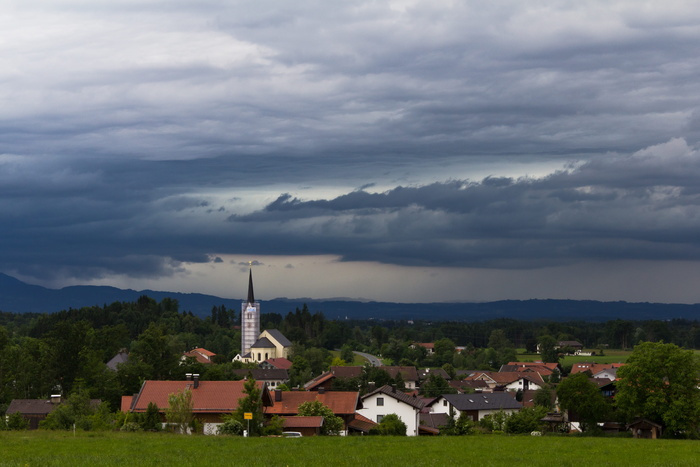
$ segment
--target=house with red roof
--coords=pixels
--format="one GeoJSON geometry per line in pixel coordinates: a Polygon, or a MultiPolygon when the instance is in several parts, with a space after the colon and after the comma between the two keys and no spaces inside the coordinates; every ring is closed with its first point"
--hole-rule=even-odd
{"type": "MultiPolygon", "coordinates": [[[[122,396],[121,410],[125,412],[138,413],[145,413],[150,402],[156,404],[162,417],[162,421],[165,422],[165,411],[169,407],[168,398],[169,394],[181,393],[189,389],[192,394],[193,414],[204,426],[204,434],[215,434],[219,425],[223,423],[222,416],[230,414],[237,409],[239,400],[245,397],[244,388],[245,381],[199,381],[197,374],[192,380],[176,381],[145,381],[138,393],[132,396],[122,396]]],[[[264,408],[272,405],[272,399],[265,383],[256,382],[261,391],[261,402],[264,408]]]]}
{"type": "Polygon", "coordinates": [[[362,405],[358,392],[352,391],[327,391],[320,389],[317,391],[286,391],[276,390],[272,391],[273,396],[272,404],[263,408],[266,418],[270,418],[275,415],[285,418],[294,417],[298,416],[300,404],[307,402],[318,401],[330,408],[335,415],[343,419],[344,423],[344,431],[347,432],[348,424],[355,418],[355,413],[362,405]]]}
{"type": "Polygon", "coordinates": [[[184,353],[180,361],[184,361],[188,358],[193,358],[199,363],[205,364],[209,364],[213,363],[212,358],[217,355],[215,353],[203,348],[196,348],[184,353]]]}

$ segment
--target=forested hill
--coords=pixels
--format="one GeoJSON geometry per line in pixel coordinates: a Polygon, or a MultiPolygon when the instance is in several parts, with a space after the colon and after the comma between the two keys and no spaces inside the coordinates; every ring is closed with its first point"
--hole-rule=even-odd
{"type": "MultiPolygon", "coordinates": [[[[501,318],[511,318],[521,320],[543,319],[561,321],[581,320],[586,321],[605,321],[618,318],[639,320],[700,319],[700,305],[585,301],[577,300],[514,300],[478,303],[438,303],[422,304],[412,303],[366,302],[347,300],[279,299],[266,300],[260,295],[263,312],[284,314],[306,304],[313,311],[321,311],[329,319],[428,319],[433,320],[480,321],[501,318]]],[[[171,298],[178,301],[180,310],[189,311],[200,317],[208,316],[214,306],[223,306],[236,310],[240,309],[241,299],[227,299],[209,295],[143,290],[139,291],[103,286],[73,286],[56,290],[28,284],[0,272],[0,311],[19,313],[50,313],[68,309],[92,306],[101,306],[115,302],[134,302],[144,294],[158,301],[171,298]]]]}

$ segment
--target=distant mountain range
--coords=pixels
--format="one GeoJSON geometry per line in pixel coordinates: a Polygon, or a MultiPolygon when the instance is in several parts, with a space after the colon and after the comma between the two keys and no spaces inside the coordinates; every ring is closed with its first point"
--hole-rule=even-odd
{"type": "MultiPolygon", "coordinates": [[[[605,321],[617,319],[639,320],[700,319],[700,304],[678,304],[607,302],[580,300],[512,300],[478,303],[403,303],[360,301],[347,299],[325,300],[277,298],[269,301],[261,300],[262,312],[285,314],[307,304],[311,312],[321,311],[329,319],[361,319],[455,321],[481,321],[503,318],[522,320],[589,321],[605,321]]],[[[179,301],[180,311],[189,311],[201,317],[208,316],[213,306],[223,305],[239,312],[242,299],[226,299],[210,295],[146,290],[138,291],[105,286],[73,286],[60,289],[53,289],[27,284],[13,277],[0,273],[0,311],[20,313],[33,312],[40,313],[92,306],[101,306],[117,302],[135,302],[141,295],[146,295],[158,301],[168,297],[179,301]]]]}

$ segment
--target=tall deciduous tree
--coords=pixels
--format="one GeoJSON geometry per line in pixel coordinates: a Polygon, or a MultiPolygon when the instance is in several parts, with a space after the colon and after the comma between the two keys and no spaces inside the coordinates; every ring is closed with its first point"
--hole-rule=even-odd
{"type": "Polygon", "coordinates": [[[330,408],[316,399],[315,401],[308,401],[299,405],[298,410],[298,415],[303,416],[324,416],[324,422],[321,430],[321,434],[326,435],[338,435],[343,429],[344,423],[341,417],[336,416],[330,408]]]}
{"type": "Polygon", "coordinates": [[[643,417],[664,425],[666,430],[680,436],[697,436],[700,425],[700,358],[691,350],[683,349],[673,344],[666,344],[662,342],[643,342],[636,346],[624,365],[618,371],[616,403],[618,408],[629,420],[636,417],[643,417]]]}
{"type": "Polygon", "coordinates": [[[263,421],[262,402],[262,391],[258,386],[255,380],[249,374],[248,378],[244,384],[244,392],[246,396],[238,400],[238,406],[234,412],[235,419],[242,423],[247,429],[249,425],[249,431],[248,436],[257,435],[261,434],[263,421]],[[245,413],[252,413],[252,419],[248,420],[245,419],[245,413]]]}
{"type": "Polygon", "coordinates": [[[557,395],[559,399],[561,407],[578,416],[581,426],[582,431],[588,431],[595,427],[596,423],[605,419],[609,412],[610,407],[596,384],[590,381],[587,374],[583,373],[578,373],[564,379],[557,387],[557,395]]]}
{"type": "Polygon", "coordinates": [[[187,433],[187,429],[193,420],[193,411],[192,392],[188,389],[187,389],[179,393],[173,393],[168,396],[168,400],[169,406],[166,410],[166,422],[177,432],[183,434],[187,433]]]}

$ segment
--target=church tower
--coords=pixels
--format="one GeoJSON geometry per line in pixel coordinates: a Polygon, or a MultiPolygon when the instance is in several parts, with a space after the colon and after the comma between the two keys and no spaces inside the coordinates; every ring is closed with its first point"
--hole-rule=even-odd
{"type": "Polygon", "coordinates": [[[242,303],[241,322],[241,354],[244,358],[250,351],[251,346],[255,343],[259,336],[260,332],[260,303],[255,301],[253,288],[252,267],[249,274],[249,284],[247,300],[242,303]]]}

